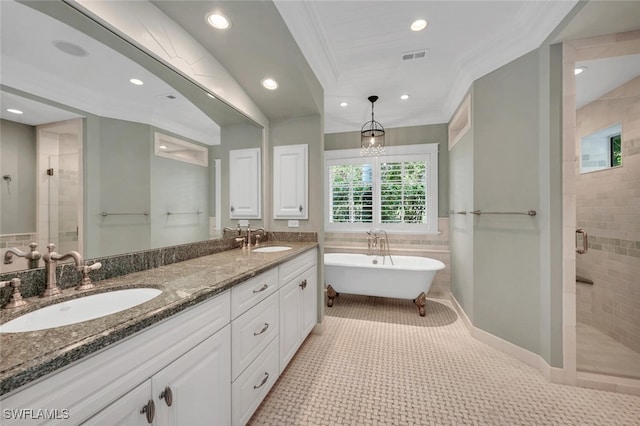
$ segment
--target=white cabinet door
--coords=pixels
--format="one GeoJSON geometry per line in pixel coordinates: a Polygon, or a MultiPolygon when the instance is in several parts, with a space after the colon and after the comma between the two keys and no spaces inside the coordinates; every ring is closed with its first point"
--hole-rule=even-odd
{"type": "Polygon", "coordinates": [[[137,387],[130,391],[82,424],[84,426],[111,426],[115,425],[122,426],[144,426],[150,424],[149,420],[153,421],[155,417],[151,411],[151,406],[155,404],[151,399],[151,380],[148,380],[137,387]],[[149,411],[149,418],[147,418],[147,411],[149,411]]]}
{"type": "Polygon", "coordinates": [[[231,338],[230,325],[227,326],[195,347],[140,385],[124,395],[91,418],[82,425],[101,426],[139,426],[151,424],[158,426],[169,425],[209,425],[216,424],[227,425],[231,423],[231,338]]]}
{"type": "Polygon", "coordinates": [[[305,272],[303,279],[306,283],[303,288],[302,292],[301,309],[301,322],[302,323],[301,338],[302,342],[315,326],[317,322],[317,269],[315,266],[305,272]]]}
{"type": "Polygon", "coordinates": [[[182,356],[155,375],[151,378],[153,395],[156,409],[156,420],[154,424],[159,426],[168,425],[187,425],[191,426],[216,424],[227,425],[231,422],[231,339],[230,325],[227,326],[182,356]]]}
{"type": "Polygon", "coordinates": [[[300,313],[300,289],[297,282],[293,280],[280,289],[280,331],[279,335],[280,341],[280,374],[297,351],[301,326],[300,313]]]}
{"type": "Polygon", "coordinates": [[[253,148],[249,149],[233,150],[229,151],[229,181],[230,219],[242,219],[261,218],[261,171],[260,148],[253,148]]]}
{"type": "Polygon", "coordinates": [[[308,145],[304,145],[278,146],[274,147],[273,172],[274,186],[274,218],[279,219],[308,219],[308,145]]]}

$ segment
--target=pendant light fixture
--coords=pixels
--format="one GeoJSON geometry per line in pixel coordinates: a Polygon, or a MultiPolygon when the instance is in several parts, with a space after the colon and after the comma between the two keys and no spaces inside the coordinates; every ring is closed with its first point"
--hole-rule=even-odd
{"type": "Polygon", "coordinates": [[[378,122],[374,120],[374,103],[378,100],[378,96],[369,96],[368,99],[372,104],[371,121],[364,124],[361,130],[361,156],[378,155],[384,153],[385,147],[385,131],[382,125],[378,122]]]}

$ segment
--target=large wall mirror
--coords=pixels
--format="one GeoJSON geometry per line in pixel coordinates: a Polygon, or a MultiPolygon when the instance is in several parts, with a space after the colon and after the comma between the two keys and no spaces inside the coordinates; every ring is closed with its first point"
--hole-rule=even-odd
{"type": "MultiPolygon", "coordinates": [[[[263,148],[263,128],[205,90],[117,36],[63,2],[28,2],[2,1],[0,96],[2,108],[0,134],[1,177],[0,228],[2,253],[10,246],[28,250],[29,242],[38,242],[38,251],[45,252],[47,243],[54,243],[58,252],[78,250],[86,259],[217,238],[221,227],[230,226],[228,181],[230,149],[263,148]]],[[[13,265],[0,264],[1,272],[27,268],[24,259],[16,259],[13,265]]]]}

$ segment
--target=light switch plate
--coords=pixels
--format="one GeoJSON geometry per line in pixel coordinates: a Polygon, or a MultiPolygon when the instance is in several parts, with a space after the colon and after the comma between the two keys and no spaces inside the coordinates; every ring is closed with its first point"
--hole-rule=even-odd
{"type": "Polygon", "coordinates": [[[288,223],[288,227],[291,228],[295,228],[299,227],[299,221],[297,220],[289,220],[288,223]]]}

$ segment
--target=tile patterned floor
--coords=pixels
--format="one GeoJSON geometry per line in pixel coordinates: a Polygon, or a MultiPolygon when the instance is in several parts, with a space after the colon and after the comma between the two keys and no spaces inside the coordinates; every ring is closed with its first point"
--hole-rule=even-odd
{"type": "Polygon", "coordinates": [[[472,338],[447,300],[429,300],[426,317],[419,317],[411,301],[367,297],[341,294],[333,308],[326,308],[325,331],[322,335],[310,335],[250,421],[251,425],[557,425],[640,425],[640,397],[549,383],[538,371],[472,338]]]}

